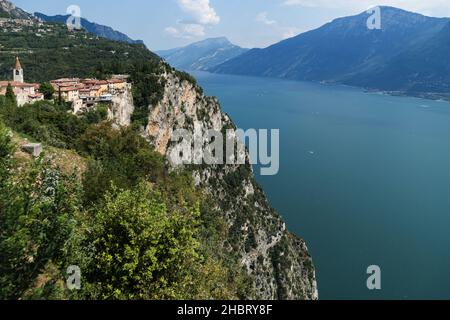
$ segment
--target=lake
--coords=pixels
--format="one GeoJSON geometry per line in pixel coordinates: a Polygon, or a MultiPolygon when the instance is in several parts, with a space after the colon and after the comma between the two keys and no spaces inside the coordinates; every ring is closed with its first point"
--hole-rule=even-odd
{"type": "Polygon", "coordinates": [[[320,299],[450,299],[450,103],[405,97],[396,97],[374,93],[366,93],[359,89],[273,79],[210,74],[202,72],[193,72],[207,95],[218,96],[223,109],[241,129],[280,129],[280,173],[275,176],[257,177],[274,207],[285,218],[289,230],[306,239],[316,267],[320,299]],[[372,265],[380,266],[382,273],[382,289],[378,291],[367,290],[367,268],[372,265]]]}

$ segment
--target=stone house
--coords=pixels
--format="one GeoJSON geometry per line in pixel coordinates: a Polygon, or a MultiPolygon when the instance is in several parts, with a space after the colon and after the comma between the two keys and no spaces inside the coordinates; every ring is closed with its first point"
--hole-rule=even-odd
{"type": "Polygon", "coordinates": [[[0,81],[0,95],[5,95],[9,84],[12,86],[14,94],[15,94],[18,106],[22,106],[28,103],[33,103],[44,99],[43,95],[39,91],[39,84],[33,83],[24,83],[24,70],[21,65],[19,58],[17,56],[15,66],[13,70],[13,81],[0,81]]]}

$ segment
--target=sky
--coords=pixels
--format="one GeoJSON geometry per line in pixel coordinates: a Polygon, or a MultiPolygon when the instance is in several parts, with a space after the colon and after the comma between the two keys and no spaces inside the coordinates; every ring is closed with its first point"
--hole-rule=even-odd
{"type": "Polygon", "coordinates": [[[285,39],[318,27],[336,18],[360,13],[373,6],[388,5],[397,7],[431,16],[442,17],[450,17],[450,0],[125,0],[11,0],[14,4],[31,13],[38,11],[50,15],[67,13],[67,8],[72,5],[80,6],[82,17],[94,22],[107,25],[127,34],[132,38],[144,40],[147,46],[152,50],[170,49],[208,38],[225,36],[234,43],[246,48],[265,47],[285,39]]]}

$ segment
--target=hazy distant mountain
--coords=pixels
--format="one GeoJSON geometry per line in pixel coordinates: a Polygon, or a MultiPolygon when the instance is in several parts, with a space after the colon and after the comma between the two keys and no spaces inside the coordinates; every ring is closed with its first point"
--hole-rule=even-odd
{"type": "Polygon", "coordinates": [[[21,9],[16,7],[16,6],[9,1],[4,0],[0,0],[0,18],[22,19],[24,19],[28,20],[33,19],[33,16],[21,9]]]}
{"type": "MultiPolygon", "coordinates": [[[[100,36],[111,40],[132,43],[136,43],[141,44],[144,42],[141,40],[134,40],[129,37],[125,34],[115,30],[110,27],[91,22],[87,19],[81,18],[81,24],[84,29],[92,34],[100,36]]],[[[48,16],[42,13],[36,12],[34,15],[46,22],[66,23],[70,15],[62,15],[48,16]]]]}
{"type": "Polygon", "coordinates": [[[376,89],[407,92],[418,94],[430,92],[447,92],[450,84],[450,65],[447,60],[450,55],[450,19],[429,17],[390,7],[381,7],[382,25],[381,30],[371,30],[367,28],[368,13],[337,19],[317,29],[286,40],[264,49],[254,49],[211,69],[215,72],[248,75],[277,77],[301,80],[335,82],[376,89]]]}
{"type": "Polygon", "coordinates": [[[423,96],[428,97],[430,93],[438,93],[437,98],[443,95],[448,98],[450,97],[450,65],[449,61],[450,53],[450,20],[440,31],[428,38],[415,43],[388,61],[384,67],[379,69],[372,69],[370,76],[366,73],[362,73],[356,76],[353,80],[354,83],[360,83],[364,86],[376,87],[385,90],[395,90],[404,91],[408,93],[418,93],[423,96]]]}
{"type": "Polygon", "coordinates": [[[155,52],[173,66],[180,69],[189,70],[207,70],[218,65],[238,56],[248,51],[248,50],[232,44],[227,38],[223,37],[219,38],[213,38],[191,44],[185,47],[155,52]]]}

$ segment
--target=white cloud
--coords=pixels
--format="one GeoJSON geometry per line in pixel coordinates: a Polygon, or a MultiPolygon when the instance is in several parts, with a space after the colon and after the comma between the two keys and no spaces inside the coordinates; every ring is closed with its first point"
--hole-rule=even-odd
{"type": "Polygon", "coordinates": [[[183,29],[184,33],[188,35],[196,37],[200,37],[205,35],[205,28],[203,25],[197,24],[186,24],[183,29]]]}
{"type": "Polygon", "coordinates": [[[291,38],[301,33],[302,30],[298,29],[300,28],[292,27],[287,27],[289,28],[285,28],[284,32],[283,32],[282,37],[283,41],[285,39],[291,38]]]}
{"type": "Polygon", "coordinates": [[[164,31],[169,34],[175,36],[179,34],[179,31],[174,27],[171,26],[166,28],[165,29],[164,31]]]}
{"type": "Polygon", "coordinates": [[[205,28],[209,26],[216,25],[220,22],[220,18],[210,4],[209,0],[177,0],[178,4],[184,13],[186,13],[187,17],[178,21],[178,27],[174,27],[172,26],[165,28],[165,32],[170,35],[177,38],[191,39],[192,38],[205,36],[206,33],[205,28]]]}
{"type": "Polygon", "coordinates": [[[398,7],[407,10],[424,13],[429,13],[440,14],[440,10],[444,9],[450,9],[450,0],[283,0],[283,5],[290,6],[316,7],[319,8],[338,8],[356,10],[360,10],[362,11],[370,7],[377,6],[389,6],[398,7]]]}
{"type": "Polygon", "coordinates": [[[295,27],[288,27],[280,25],[276,20],[270,19],[269,20],[268,13],[266,12],[260,12],[256,17],[256,21],[257,21],[265,25],[273,31],[277,36],[280,40],[282,40],[293,37],[297,35],[301,32],[301,30],[295,27]]]}
{"type": "Polygon", "coordinates": [[[268,19],[268,13],[266,12],[262,12],[258,14],[256,18],[256,21],[261,22],[267,25],[273,25],[277,23],[277,21],[268,19]]]}
{"type": "Polygon", "coordinates": [[[197,24],[185,24],[183,25],[182,25],[178,28],[172,26],[165,28],[165,32],[171,36],[175,37],[176,38],[187,39],[191,39],[195,37],[201,37],[205,35],[205,27],[201,25],[197,24]]]}
{"type": "Polygon", "coordinates": [[[209,0],[178,0],[178,3],[181,9],[188,14],[194,23],[189,24],[210,25],[215,25],[220,22],[220,18],[217,14],[215,10],[211,6],[209,0]]]}

